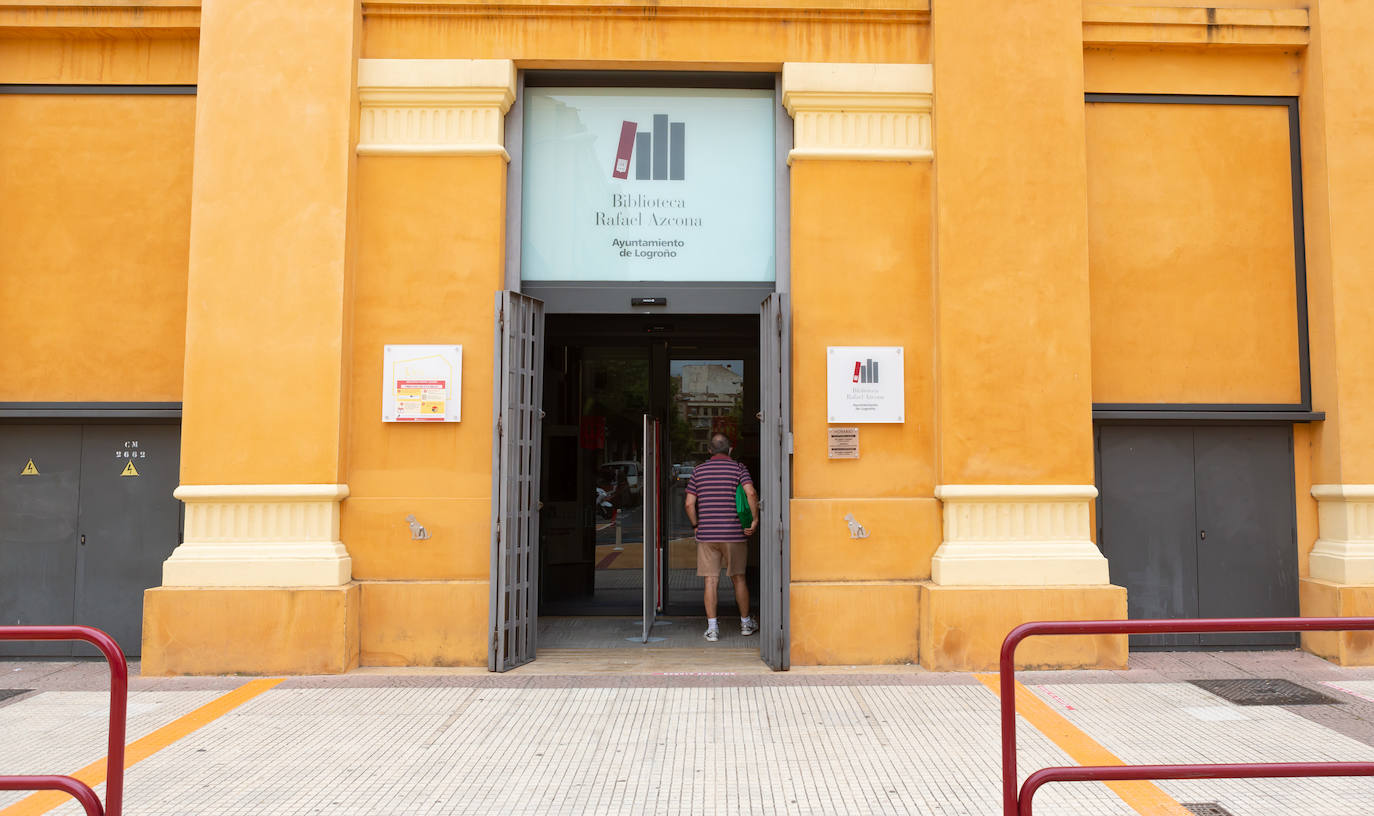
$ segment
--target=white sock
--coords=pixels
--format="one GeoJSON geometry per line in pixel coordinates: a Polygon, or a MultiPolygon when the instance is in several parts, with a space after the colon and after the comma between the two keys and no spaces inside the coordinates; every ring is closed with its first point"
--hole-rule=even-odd
{"type": "Polygon", "coordinates": [[[746,616],[742,618],[742,623],[752,623],[752,617],[750,616],[746,616]]]}
{"type": "Polygon", "coordinates": [[[713,629],[718,629],[718,618],[708,618],[708,630],[713,629]]]}

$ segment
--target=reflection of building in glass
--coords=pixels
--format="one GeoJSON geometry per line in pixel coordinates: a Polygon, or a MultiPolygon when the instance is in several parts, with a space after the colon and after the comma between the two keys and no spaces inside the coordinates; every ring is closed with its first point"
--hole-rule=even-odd
{"type": "Polygon", "coordinates": [[[687,453],[705,458],[707,454],[707,445],[711,433],[718,430],[725,433],[737,444],[739,433],[739,416],[742,408],[743,388],[743,376],[720,363],[683,365],[680,376],[674,376],[674,406],[679,418],[685,422],[690,434],[687,453]]]}

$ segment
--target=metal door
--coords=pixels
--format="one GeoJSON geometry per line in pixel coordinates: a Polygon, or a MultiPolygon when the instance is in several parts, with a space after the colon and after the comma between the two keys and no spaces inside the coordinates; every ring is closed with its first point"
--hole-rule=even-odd
{"type": "Polygon", "coordinates": [[[789,556],[791,439],[790,412],[791,403],[790,380],[791,347],[789,302],[786,294],[776,292],[762,301],[760,331],[761,421],[759,478],[760,490],[760,538],[761,584],[759,617],[762,659],[776,671],[790,668],[789,617],[790,560],[789,556]]]}
{"type": "Polygon", "coordinates": [[[640,474],[643,553],[643,601],[642,642],[648,643],[658,607],[661,499],[662,487],[660,422],[646,413],[643,417],[642,469],[640,474]]]}
{"type": "MultiPolygon", "coordinates": [[[[1291,426],[1208,427],[1195,429],[1194,443],[1197,502],[1197,531],[1199,611],[1200,617],[1282,617],[1299,615],[1293,458],[1291,448],[1291,426]]],[[[1215,633],[1201,636],[1203,646],[1297,645],[1297,633],[1215,633]]]]}
{"type": "MultiPolygon", "coordinates": [[[[68,625],[73,623],[74,585],[78,542],[77,511],[80,488],[81,426],[0,426],[0,625],[68,625]]],[[[72,655],[72,644],[65,642],[41,643],[0,642],[0,656],[72,655]]]]}
{"type": "Polygon", "coordinates": [[[543,356],[543,303],[508,290],[496,294],[496,320],[493,388],[495,397],[493,442],[492,545],[489,670],[505,671],[533,660],[536,650],[538,567],[539,482],[543,356]]]}
{"type": "MultiPolygon", "coordinates": [[[[161,566],[179,543],[181,504],[171,496],[179,480],[179,428],[174,425],[146,425],[138,426],[85,426],[83,435],[79,521],[80,544],[77,551],[75,622],[99,627],[116,639],[127,655],[140,655],[144,591],[161,583],[161,566]]],[[[91,646],[77,645],[78,652],[96,653],[91,646]]]]}
{"type": "MultiPolygon", "coordinates": [[[[1127,587],[1129,618],[1255,617],[1296,616],[1298,583],[1291,426],[1278,426],[1136,427],[1102,426],[1097,434],[1100,469],[1099,541],[1108,560],[1112,583],[1127,587]]],[[[1131,645],[1160,646],[1293,645],[1298,641],[1292,633],[1220,633],[1202,635],[1132,636],[1131,645]]]]}
{"type": "MultiPolygon", "coordinates": [[[[1128,618],[1198,618],[1196,531],[1192,428],[1103,426],[1098,429],[1101,496],[1099,511],[1099,544],[1108,562],[1111,583],[1128,588],[1128,618]]],[[[1129,636],[1131,646],[1190,646],[1199,643],[1197,634],[1129,636]]]]}

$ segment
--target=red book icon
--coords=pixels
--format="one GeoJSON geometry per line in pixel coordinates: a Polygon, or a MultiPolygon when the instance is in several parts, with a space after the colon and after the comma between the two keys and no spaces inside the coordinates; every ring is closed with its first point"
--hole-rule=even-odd
{"type": "Polygon", "coordinates": [[[612,177],[619,179],[628,179],[628,166],[632,155],[637,129],[637,123],[629,121],[623,121],[612,177]]]}
{"type": "Polygon", "coordinates": [[[853,374],[852,381],[854,383],[859,383],[861,375],[861,363],[856,361],[853,374]]]}

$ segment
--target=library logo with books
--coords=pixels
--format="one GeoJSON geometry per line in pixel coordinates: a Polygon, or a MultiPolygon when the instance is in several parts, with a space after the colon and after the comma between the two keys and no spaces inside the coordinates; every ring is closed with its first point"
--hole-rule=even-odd
{"type": "Polygon", "coordinates": [[[637,121],[622,121],[618,146],[613,167],[612,178],[629,181],[632,161],[635,180],[661,180],[676,181],[685,180],[685,122],[670,122],[668,114],[654,114],[652,118],[652,128],[648,131],[639,131],[637,121]]]}

